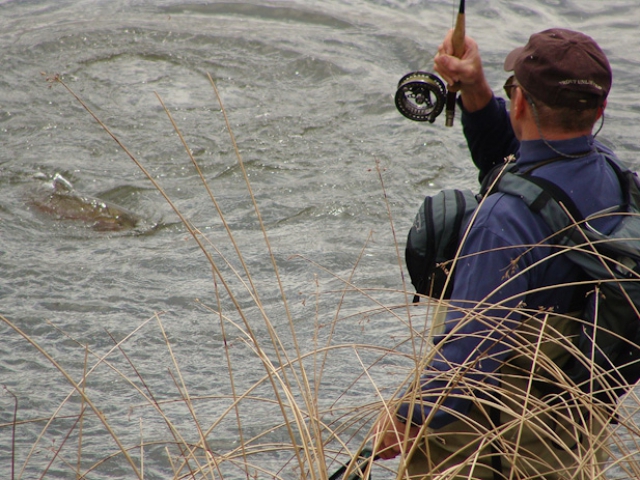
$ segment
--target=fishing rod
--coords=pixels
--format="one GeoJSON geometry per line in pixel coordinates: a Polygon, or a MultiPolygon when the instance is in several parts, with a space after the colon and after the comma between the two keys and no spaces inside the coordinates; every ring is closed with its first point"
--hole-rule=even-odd
{"type": "MultiPolygon", "coordinates": [[[[432,124],[446,106],[445,125],[449,127],[453,126],[457,93],[460,88],[459,81],[446,87],[441,79],[432,73],[421,71],[416,71],[403,76],[399,82],[395,96],[395,105],[402,115],[414,121],[428,121],[432,124]]],[[[464,54],[465,23],[465,0],[460,0],[458,12],[452,37],[453,55],[459,58],[464,54]]]]}
{"type": "MultiPolygon", "coordinates": [[[[403,76],[399,82],[395,97],[395,104],[400,113],[411,120],[433,122],[446,106],[446,114],[445,125],[449,127],[453,126],[457,93],[460,88],[459,81],[446,87],[441,79],[432,73],[421,71],[416,71],[403,76]]],[[[343,465],[332,474],[328,480],[370,480],[370,472],[369,463],[378,459],[378,455],[372,458],[372,449],[364,448],[357,456],[353,457],[349,463],[343,465]],[[354,465],[348,478],[343,478],[350,464],[354,465]]],[[[465,0],[460,0],[458,13],[452,37],[453,55],[459,58],[464,54],[465,23],[465,0]]]]}
{"type": "Polygon", "coordinates": [[[330,476],[328,480],[370,480],[370,473],[367,467],[372,460],[377,460],[377,455],[372,459],[372,450],[368,448],[365,448],[347,464],[341,466],[334,474],[330,476]],[[355,464],[351,470],[351,474],[345,479],[344,475],[347,471],[348,465],[355,462],[355,464]]]}

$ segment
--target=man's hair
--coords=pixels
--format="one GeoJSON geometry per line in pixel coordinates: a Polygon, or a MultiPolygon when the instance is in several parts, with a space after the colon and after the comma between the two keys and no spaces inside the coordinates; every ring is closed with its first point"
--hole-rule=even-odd
{"type": "Polygon", "coordinates": [[[599,107],[589,109],[579,110],[569,107],[551,107],[527,92],[528,101],[534,105],[534,115],[537,115],[540,127],[546,130],[552,130],[559,131],[563,133],[582,132],[592,129],[598,117],[599,107]]]}

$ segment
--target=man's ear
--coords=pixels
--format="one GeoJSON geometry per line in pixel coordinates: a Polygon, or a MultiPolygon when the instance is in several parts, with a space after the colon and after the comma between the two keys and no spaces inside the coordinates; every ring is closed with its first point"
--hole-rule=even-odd
{"type": "Polygon", "coordinates": [[[600,119],[604,113],[604,111],[607,105],[607,100],[605,99],[602,105],[598,109],[596,117],[596,121],[600,119]]]}
{"type": "Polygon", "coordinates": [[[527,100],[521,88],[515,88],[515,90],[511,100],[512,104],[512,110],[511,114],[517,119],[521,119],[524,114],[526,109],[531,108],[528,104],[527,100]]]}

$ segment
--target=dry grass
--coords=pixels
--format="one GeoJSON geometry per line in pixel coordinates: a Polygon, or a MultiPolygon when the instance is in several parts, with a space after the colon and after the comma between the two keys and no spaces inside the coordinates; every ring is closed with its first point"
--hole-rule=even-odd
{"type": "MultiPolygon", "coordinates": [[[[413,386],[419,384],[421,372],[436,354],[430,320],[436,310],[455,307],[426,298],[418,307],[409,305],[411,296],[406,290],[397,292],[400,304],[389,306],[377,301],[375,291],[361,289],[349,278],[338,278],[314,264],[320,274],[341,282],[342,289],[327,291],[317,284],[317,302],[329,295],[336,308],[330,315],[317,309],[313,333],[300,335],[263,222],[214,81],[210,81],[217,99],[261,227],[289,332],[279,331],[261,300],[260,292],[225,216],[169,110],[164,108],[221,220],[236,257],[232,261],[185,217],[136,157],[57,75],[50,80],[65,87],[144,173],[175,211],[211,268],[215,297],[202,305],[217,324],[225,345],[224,364],[216,367],[228,380],[228,390],[212,396],[194,395],[160,313],[144,321],[122,339],[110,338],[114,346],[102,354],[50,326],[55,334],[74,343],[84,360],[83,375],[78,379],[8,318],[1,318],[32,350],[52,364],[59,377],[50,381],[69,383],[69,394],[47,418],[19,421],[19,399],[5,388],[6,395],[13,400],[13,421],[0,427],[4,439],[11,438],[11,479],[25,478],[39,450],[48,449],[48,460],[41,470],[41,477],[88,478],[157,478],[157,471],[165,471],[164,478],[218,479],[281,478],[325,479],[368,444],[372,422],[384,408],[394,410],[398,393],[407,390],[404,400],[418,403],[431,401],[411,394],[413,386]],[[130,417],[140,420],[128,423],[140,429],[139,442],[124,442],[120,420],[103,413],[109,399],[93,398],[89,388],[94,372],[109,369],[121,388],[131,393],[130,417]],[[158,391],[130,355],[132,340],[143,336],[161,339],[165,346],[173,392],[158,391]],[[395,320],[407,330],[393,348],[343,341],[336,336],[345,322],[352,328],[363,318],[395,320]],[[40,430],[28,451],[16,452],[16,429],[28,423],[40,430]],[[237,366],[237,352],[252,360],[254,379],[237,366]],[[347,298],[364,306],[356,313],[342,310],[347,298]],[[45,446],[49,431],[56,430],[56,445],[45,446]],[[144,434],[146,423],[157,425],[157,435],[144,434]],[[334,376],[348,363],[350,372],[334,376]],[[99,455],[87,455],[98,444],[99,455]],[[395,375],[380,375],[386,369],[395,375]]],[[[508,479],[535,479],[534,471],[548,472],[547,478],[640,478],[637,437],[638,399],[633,390],[616,406],[617,425],[608,425],[609,413],[593,395],[584,394],[552,360],[559,344],[568,353],[579,354],[562,328],[563,320],[522,308],[515,311],[527,319],[511,349],[518,353],[501,374],[514,380],[509,388],[464,373],[473,373],[477,359],[455,367],[441,377],[447,386],[433,402],[437,407],[446,396],[461,395],[474,400],[474,414],[463,419],[469,436],[443,431],[430,438],[469,459],[458,466],[440,465],[441,478],[474,478],[470,469],[499,454],[503,466],[512,465],[508,479]],[[558,450],[574,459],[578,476],[561,471],[558,450]],[[540,400],[540,381],[554,386],[554,401],[540,400]],[[544,451],[534,450],[528,442],[532,438],[544,439],[544,444],[561,446],[544,451]],[[501,413],[500,425],[491,424],[492,410],[501,413]],[[486,396],[475,397],[479,381],[486,396]]],[[[465,319],[481,320],[489,333],[511,328],[493,315],[502,305],[474,305],[464,309],[465,319]]],[[[373,463],[375,479],[405,475],[404,461],[373,463]]],[[[605,394],[611,389],[605,371],[593,371],[605,394]]],[[[404,455],[413,455],[421,444],[404,445],[404,455]]],[[[400,246],[396,253],[402,269],[400,246]]],[[[463,320],[450,335],[464,327],[463,320]]],[[[354,276],[360,259],[351,269],[354,276]]]]}

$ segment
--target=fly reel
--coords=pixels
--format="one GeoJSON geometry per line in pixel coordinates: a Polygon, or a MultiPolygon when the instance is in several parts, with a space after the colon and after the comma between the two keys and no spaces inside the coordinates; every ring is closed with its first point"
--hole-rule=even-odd
{"type": "Polygon", "coordinates": [[[447,91],[445,86],[441,79],[430,73],[421,71],[417,71],[408,74],[400,79],[395,96],[395,103],[397,108],[402,115],[414,121],[428,121],[432,124],[438,115],[442,112],[446,103],[447,91]]]}

